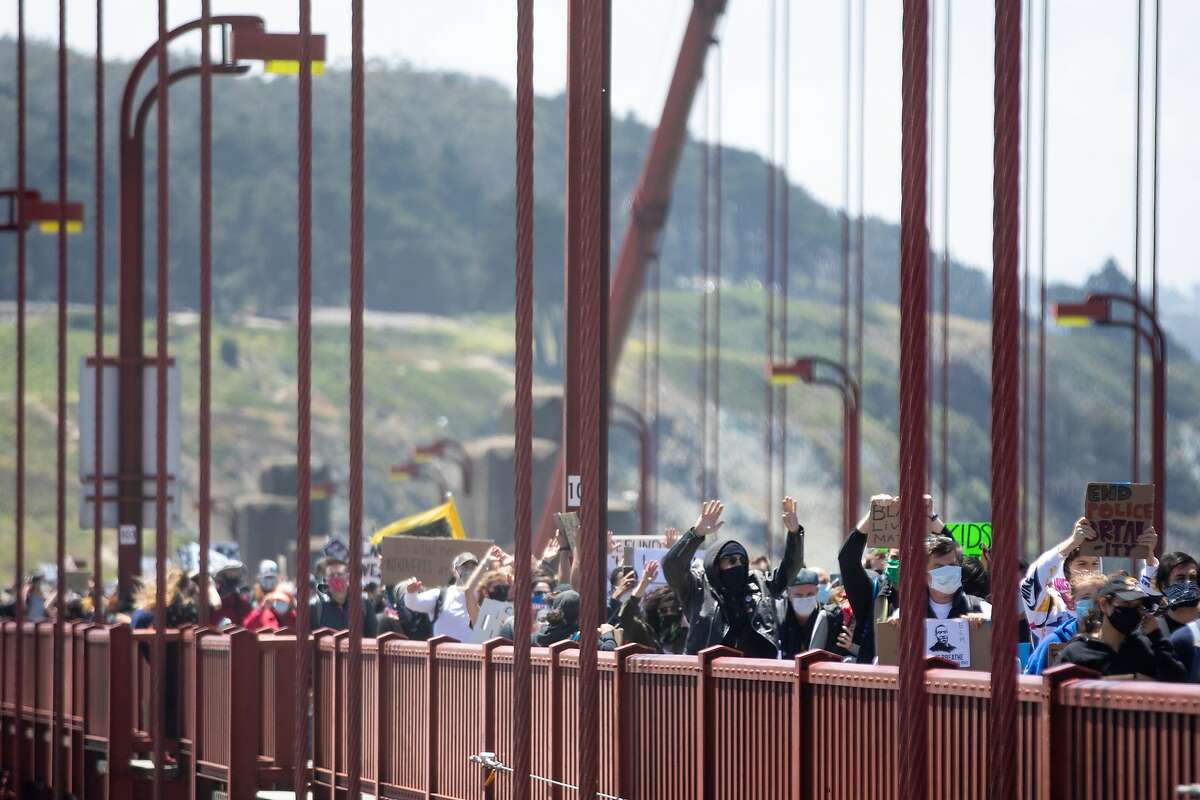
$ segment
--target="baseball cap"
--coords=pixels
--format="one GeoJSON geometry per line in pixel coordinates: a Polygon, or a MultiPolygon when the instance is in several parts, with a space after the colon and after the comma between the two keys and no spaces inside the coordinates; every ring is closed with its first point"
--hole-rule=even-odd
{"type": "Polygon", "coordinates": [[[453,569],[458,570],[463,565],[467,563],[478,563],[478,560],[472,553],[464,551],[455,557],[452,563],[453,569]]]}
{"type": "Polygon", "coordinates": [[[1142,585],[1132,577],[1126,575],[1111,577],[1100,590],[1099,595],[1104,596],[1110,596],[1127,601],[1145,600],[1151,597],[1142,585]]]}
{"type": "Polygon", "coordinates": [[[805,568],[800,570],[792,581],[790,585],[794,586],[811,585],[819,585],[819,574],[814,570],[805,568]]]}
{"type": "Polygon", "coordinates": [[[260,562],[258,568],[258,575],[262,576],[267,575],[273,575],[277,576],[279,572],[278,564],[274,560],[265,559],[260,562]]]}

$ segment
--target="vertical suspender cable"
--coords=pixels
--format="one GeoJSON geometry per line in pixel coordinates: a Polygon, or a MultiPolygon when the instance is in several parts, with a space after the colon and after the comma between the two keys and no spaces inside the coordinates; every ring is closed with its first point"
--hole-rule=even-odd
{"type": "MultiPolygon", "coordinates": [[[[514,602],[517,608],[528,608],[531,601],[532,449],[532,379],[534,270],[533,261],[533,132],[534,110],[533,85],[533,0],[518,0],[516,118],[515,376],[514,429],[514,555],[515,559],[514,602]]],[[[531,621],[527,614],[518,614],[514,620],[513,712],[512,716],[514,800],[529,800],[532,763],[531,729],[533,725],[530,651],[531,621]]]]}
{"type": "MultiPolygon", "coordinates": [[[[857,160],[858,164],[858,193],[859,203],[857,223],[856,264],[856,352],[855,375],[861,394],[863,389],[865,287],[865,142],[867,128],[865,124],[866,102],[866,0],[861,1],[859,15],[858,123],[859,127],[857,160]]],[[[856,404],[857,430],[862,432],[862,402],[856,404]]],[[[861,436],[860,432],[860,452],[856,459],[861,476],[861,436]]],[[[857,507],[860,498],[855,496],[854,500],[857,507]]]]}
{"type": "Polygon", "coordinates": [[[1037,553],[1045,552],[1045,524],[1046,400],[1046,386],[1045,381],[1046,365],[1047,241],[1047,186],[1048,112],[1049,0],[1043,0],[1041,86],[1040,189],[1039,273],[1040,277],[1039,296],[1037,461],[1037,553]]]}
{"type": "Polygon", "coordinates": [[[104,368],[103,355],[104,293],[104,134],[103,0],[96,0],[96,43],[94,89],[94,226],[94,357],[95,393],[93,487],[93,588],[92,592],[93,620],[98,624],[104,622],[101,556],[102,552],[103,492],[103,444],[102,423],[103,417],[102,376],[104,368]]]}
{"type": "Polygon", "coordinates": [[[303,797],[308,783],[308,769],[303,754],[307,752],[307,714],[311,664],[309,604],[310,516],[311,476],[310,470],[311,422],[311,189],[311,0],[299,0],[299,24],[300,32],[298,90],[297,183],[298,238],[297,245],[297,451],[296,606],[297,610],[296,633],[298,645],[296,651],[293,747],[296,754],[293,783],[296,794],[303,797]]]}
{"type": "Polygon", "coordinates": [[[348,796],[356,798],[361,795],[362,727],[359,721],[362,705],[362,641],[364,622],[362,583],[363,454],[364,242],[364,115],[363,0],[351,0],[351,65],[350,264],[350,293],[349,526],[348,537],[350,580],[347,612],[349,617],[349,656],[347,690],[347,705],[350,710],[347,741],[348,796]]]}
{"type": "MultiPolygon", "coordinates": [[[[211,512],[211,393],[212,239],[212,206],[211,183],[212,161],[212,113],[210,36],[211,18],[211,0],[201,0],[200,145],[200,260],[199,267],[200,289],[199,370],[199,537],[198,557],[200,598],[207,597],[209,577],[208,570],[211,512]]],[[[199,621],[202,626],[209,623],[209,604],[203,601],[199,606],[199,621]]]]}
{"type": "Polygon", "coordinates": [[[62,796],[65,776],[64,754],[62,745],[65,676],[63,637],[65,610],[65,594],[64,590],[66,514],[65,488],[66,440],[66,391],[67,223],[66,214],[67,192],[67,88],[66,1],[59,0],[58,79],[58,142],[57,187],[59,210],[57,245],[58,255],[57,284],[57,381],[56,448],[56,611],[53,642],[54,667],[53,714],[51,730],[53,794],[56,798],[62,796]]]}
{"type": "Polygon", "coordinates": [[[704,87],[704,101],[702,127],[700,191],[699,207],[700,219],[699,231],[700,237],[700,249],[699,258],[701,274],[700,287],[701,310],[700,314],[699,399],[700,456],[699,461],[699,494],[702,499],[707,497],[708,435],[707,413],[708,401],[708,360],[707,345],[709,304],[708,300],[709,194],[709,178],[710,156],[709,131],[711,87],[711,77],[706,68],[704,87]]]}
{"type": "Polygon", "coordinates": [[[1141,207],[1142,181],[1142,123],[1144,2],[1137,0],[1136,47],[1135,138],[1134,181],[1133,295],[1136,302],[1134,308],[1134,330],[1131,336],[1131,363],[1132,367],[1131,394],[1132,411],[1131,480],[1135,482],[1139,481],[1140,456],[1140,377],[1140,336],[1136,331],[1140,327],[1141,275],[1141,207]]]}
{"type": "Polygon", "coordinates": [[[169,278],[168,272],[169,230],[168,200],[169,196],[169,83],[167,49],[167,0],[158,0],[157,87],[159,91],[156,124],[157,145],[156,190],[156,331],[155,468],[155,570],[156,574],[155,631],[153,646],[153,674],[152,678],[154,798],[160,800],[164,793],[162,781],[165,738],[165,627],[167,516],[166,449],[167,399],[169,278]]]}
{"type": "MultiPolygon", "coordinates": [[[[926,448],[928,233],[926,225],[927,175],[928,0],[903,0],[902,93],[901,232],[899,416],[900,438],[899,486],[902,530],[901,561],[910,564],[925,563],[924,536],[928,526],[923,499],[926,475],[926,448]]],[[[900,659],[900,738],[914,749],[899,761],[898,796],[918,799],[928,797],[927,720],[924,680],[923,626],[910,624],[901,627],[900,659]]],[[[902,570],[900,591],[902,619],[917,620],[926,617],[927,589],[923,570],[902,570]]]]}
{"type": "MultiPolygon", "coordinates": [[[[1016,532],[1018,440],[1018,347],[1021,310],[1018,254],[1020,185],[1021,0],[997,0],[995,6],[995,80],[992,329],[992,486],[991,509],[993,524],[999,532],[1016,532]]],[[[995,744],[990,750],[988,796],[994,800],[1014,800],[1016,793],[1017,756],[1016,751],[1017,676],[1016,671],[1017,621],[1011,614],[1000,614],[993,622],[991,693],[989,712],[989,741],[995,744]]],[[[1017,601],[1018,567],[1018,539],[1010,533],[993,540],[993,599],[997,608],[1015,608],[1017,601]]]]}
{"type": "MultiPolygon", "coordinates": [[[[926,223],[930,265],[934,264],[933,237],[934,219],[936,204],[935,186],[937,98],[937,66],[938,62],[937,47],[938,37],[937,0],[929,0],[929,40],[932,44],[929,56],[927,174],[926,186],[927,196],[926,223]]],[[[927,313],[928,349],[926,364],[926,387],[932,386],[934,360],[934,341],[936,330],[932,323],[934,310],[933,303],[936,285],[936,270],[929,268],[927,272],[927,313]]],[[[926,392],[926,431],[927,465],[926,485],[931,486],[933,482],[933,426],[928,422],[933,416],[934,397],[932,392],[926,392]]]]}
{"type": "Polygon", "coordinates": [[[661,282],[662,260],[656,255],[653,265],[653,286],[652,297],[653,321],[652,325],[653,339],[652,397],[653,401],[651,445],[651,519],[654,531],[659,530],[659,440],[660,432],[659,415],[661,394],[660,387],[661,330],[660,322],[661,282]]]}
{"type": "MultiPolygon", "coordinates": [[[[15,643],[15,684],[19,701],[14,703],[15,728],[17,735],[13,736],[14,784],[18,792],[22,791],[24,761],[24,722],[23,718],[25,585],[24,566],[25,464],[25,287],[26,226],[23,211],[19,210],[17,230],[16,299],[16,346],[15,407],[16,419],[14,507],[15,547],[15,565],[14,586],[16,590],[15,613],[18,633],[15,643]]],[[[25,161],[25,0],[17,0],[16,102],[16,145],[18,208],[25,195],[26,166],[25,161]]]]}
{"type": "Polygon", "coordinates": [[[723,220],[722,187],[722,151],[723,47],[718,41],[713,48],[715,61],[713,94],[714,106],[713,136],[714,140],[712,185],[713,195],[713,234],[712,267],[713,284],[712,301],[713,313],[712,384],[713,410],[711,421],[712,426],[710,492],[707,496],[716,497],[720,494],[720,387],[722,234],[723,220]]]}
{"type": "Polygon", "coordinates": [[[943,110],[942,240],[943,244],[941,264],[941,326],[940,415],[939,492],[940,500],[944,512],[949,512],[948,463],[949,440],[948,417],[949,412],[950,268],[950,153],[951,115],[952,35],[951,0],[946,0],[945,11],[945,68],[943,110]]]}
{"type": "Polygon", "coordinates": [[[843,133],[842,152],[842,180],[843,200],[841,254],[841,318],[840,341],[840,362],[844,370],[849,370],[850,239],[850,149],[851,75],[851,30],[852,0],[846,0],[844,11],[843,106],[842,129],[843,133]]]}
{"type": "MultiPolygon", "coordinates": [[[[790,269],[790,188],[789,165],[790,105],[790,8],[791,0],[784,0],[782,8],[781,71],[781,95],[780,100],[781,126],[779,184],[780,238],[778,252],[778,266],[780,287],[779,360],[787,362],[788,344],[788,300],[790,269]]],[[[787,490],[787,452],[788,436],[787,391],[780,391],[778,396],[777,413],[779,424],[779,464],[780,498],[787,490]]]]}
{"type": "MultiPolygon", "coordinates": [[[[1030,144],[1032,140],[1031,117],[1032,71],[1027,69],[1024,73],[1024,116],[1022,122],[1023,151],[1026,155],[1023,161],[1023,176],[1022,184],[1026,189],[1026,196],[1021,206],[1021,260],[1023,271],[1021,286],[1022,297],[1021,308],[1021,360],[1020,383],[1021,390],[1020,411],[1021,436],[1020,441],[1020,517],[1018,531],[1020,547],[1027,550],[1028,523],[1030,412],[1030,274],[1030,218],[1031,212],[1028,191],[1031,173],[1030,144]]],[[[1026,65],[1032,63],[1032,34],[1033,22],[1032,5],[1026,5],[1024,10],[1026,25],[1024,32],[1024,56],[1026,65]]]]}
{"type": "MultiPolygon", "coordinates": [[[[776,127],[775,112],[776,88],[776,23],[778,12],[778,0],[770,0],[767,32],[767,144],[764,256],[765,254],[764,274],[766,336],[765,349],[767,370],[774,361],[775,274],[775,203],[777,170],[775,162],[776,127]]],[[[768,379],[765,383],[765,422],[764,426],[766,455],[765,462],[764,528],[763,533],[769,557],[773,559],[771,530],[774,512],[773,495],[774,491],[775,427],[774,419],[776,388],[768,379]]]]}
{"type": "Polygon", "coordinates": [[[1157,319],[1158,307],[1158,256],[1159,206],[1159,177],[1160,133],[1159,128],[1161,96],[1161,34],[1162,0],[1156,0],[1154,42],[1154,83],[1152,148],[1153,148],[1151,212],[1151,312],[1157,319]]]}

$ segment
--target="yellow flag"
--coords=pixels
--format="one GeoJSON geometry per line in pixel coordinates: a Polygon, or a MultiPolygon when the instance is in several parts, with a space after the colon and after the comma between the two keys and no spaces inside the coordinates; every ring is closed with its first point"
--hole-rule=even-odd
{"type": "Polygon", "coordinates": [[[377,545],[386,537],[405,534],[414,535],[414,530],[441,523],[450,533],[450,538],[463,539],[467,538],[459,517],[454,499],[450,498],[446,503],[428,510],[396,521],[376,531],[371,538],[372,545],[377,545]]]}

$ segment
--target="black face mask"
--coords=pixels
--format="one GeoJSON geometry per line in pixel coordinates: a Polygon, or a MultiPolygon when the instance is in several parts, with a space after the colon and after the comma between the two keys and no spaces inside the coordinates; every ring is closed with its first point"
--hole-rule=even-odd
{"type": "Polygon", "coordinates": [[[491,599],[503,602],[507,602],[509,593],[509,587],[506,585],[500,585],[492,588],[489,592],[488,597],[491,599]]]}
{"type": "Polygon", "coordinates": [[[723,587],[728,593],[730,591],[735,592],[743,590],[749,582],[749,570],[747,565],[743,563],[736,566],[721,570],[721,579],[723,587]]]}
{"type": "Polygon", "coordinates": [[[1139,609],[1135,607],[1117,606],[1108,614],[1108,619],[1115,629],[1124,635],[1130,635],[1141,623],[1142,619],[1141,614],[1139,609]]]}

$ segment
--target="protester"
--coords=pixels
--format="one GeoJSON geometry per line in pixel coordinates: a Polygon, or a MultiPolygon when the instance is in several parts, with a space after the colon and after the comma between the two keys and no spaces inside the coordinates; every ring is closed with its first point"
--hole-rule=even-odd
{"type": "Polygon", "coordinates": [[[703,568],[693,567],[692,562],[696,552],[710,534],[714,534],[725,524],[720,519],[725,507],[717,500],[706,501],[694,526],[680,537],[664,556],[662,566],[667,583],[675,592],[684,608],[689,628],[685,651],[692,655],[711,645],[726,645],[737,649],[748,657],[777,658],[780,644],[775,604],[796,572],[804,566],[804,531],[797,518],[795,500],[787,496],[783,501],[783,520],[788,533],[781,563],[773,575],[750,571],[747,552],[740,542],[730,539],[707,548],[703,568]]]}
{"type": "MultiPolygon", "coordinates": [[[[1025,675],[1040,675],[1049,665],[1051,648],[1055,646],[1062,647],[1080,632],[1079,623],[1088,616],[1088,612],[1094,607],[1095,598],[1108,579],[1103,573],[1093,572],[1089,573],[1076,570],[1071,580],[1070,595],[1074,603],[1069,616],[1055,628],[1047,633],[1033,650],[1024,670],[1025,675]]],[[[1094,632],[1084,629],[1084,633],[1094,632]]]]}
{"type": "Polygon", "coordinates": [[[1198,569],[1196,560],[1186,552],[1176,551],[1165,555],[1156,564],[1152,579],[1154,591],[1168,598],[1168,610],[1161,618],[1164,628],[1164,634],[1169,636],[1200,617],[1196,605],[1181,600],[1182,595],[1176,593],[1174,602],[1171,601],[1170,589],[1174,586],[1196,586],[1198,582],[1198,569]]]}
{"type": "Polygon", "coordinates": [[[472,617],[468,610],[466,588],[468,582],[479,564],[479,559],[467,551],[456,556],[452,563],[451,584],[426,590],[420,580],[412,578],[402,584],[399,602],[408,610],[425,614],[431,619],[433,634],[448,636],[460,642],[470,641],[472,637],[471,627],[472,617]]]}
{"type": "Polygon", "coordinates": [[[823,607],[818,596],[819,573],[812,569],[801,569],[792,581],[787,594],[787,606],[784,610],[779,632],[781,656],[785,659],[792,659],[798,654],[813,649],[838,652],[837,637],[843,628],[841,611],[823,607]]]}
{"type": "Polygon", "coordinates": [[[243,623],[243,627],[253,631],[262,630],[277,631],[286,627],[293,627],[296,621],[295,604],[292,595],[280,587],[268,593],[263,602],[243,623]]]}
{"type": "MultiPolygon", "coordinates": [[[[1086,517],[1080,517],[1075,522],[1071,536],[1041,555],[1030,566],[1020,587],[1020,595],[1034,644],[1071,616],[1070,579],[1075,572],[1102,572],[1100,556],[1080,554],[1080,546],[1097,535],[1086,517]]],[[[1155,530],[1151,526],[1138,538],[1138,544],[1145,546],[1152,552],[1157,541],[1155,530]]]]}
{"type": "MultiPolygon", "coordinates": [[[[348,630],[349,567],[344,561],[332,556],[327,556],[319,562],[316,570],[318,581],[317,589],[310,601],[310,621],[311,629],[326,628],[337,631],[348,630]]],[[[364,617],[363,634],[364,638],[374,638],[377,633],[377,619],[363,599],[363,613],[364,617]]]]}
{"type": "Polygon", "coordinates": [[[241,625],[252,612],[254,608],[243,594],[241,588],[245,572],[245,568],[240,561],[230,559],[213,577],[213,582],[221,601],[221,615],[234,624],[241,625]]]}
{"type": "Polygon", "coordinates": [[[547,647],[559,641],[568,640],[578,634],[579,630],[578,622],[580,598],[576,591],[567,589],[556,593],[552,605],[539,629],[532,634],[532,642],[534,646],[547,647]]]}
{"type": "MultiPolygon", "coordinates": [[[[183,625],[198,623],[199,617],[196,592],[193,584],[181,570],[171,565],[166,571],[166,579],[164,591],[165,622],[168,629],[176,629],[183,625]]],[[[147,581],[140,589],[137,600],[137,607],[131,618],[131,626],[136,629],[153,628],[155,621],[155,610],[157,606],[156,585],[147,581]]]]}
{"type": "Polygon", "coordinates": [[[1095,602],[1083,624],[1095,617],[1101,623],[1096,635],[1078,634],[1060,652],[1057,664],[1076,664],[1096,671],[1106,676],[1136,674],[1164,681],[1185,681],[1189,672],[1176,657],[1170,641],[1164,636],[1154,612],[1157,607],[1156,599],[1136,580],[1122,572],[1111,576],[1098,592],[1095,602]]]}
{"type": "Polygon", "coordinates": [[[639,580],[636,570],[632,566],[621,565],[614,568],[609,576],[609,585],[610,591],[607,603],[607,620],[609,624],[617,625],[620,611],[624,603],[631,595],[639,580]]]}
{"type": "Polygon", "coordinates": [[[1186,669],[1189,682],[1200,683],[1200,659],[1196,655],[1196,649],[1200,644],[1200,617],[1197,613],[1200,602],[1200,590],[1195,581],[1190,580],[1168,585],[1165,595],[1168,606],[1168,615],[1174,614],[1176,620],[1189,616],[1189,620],[1170,635],[1170,640],[1176,656],[1186,669]]]}
{"type": "Polygon", "coordinates": [[[646,564],[640,579],[632,569],[624,572],[620,585],[624,598],[621,602],[616,617],[616,626],[623,644],[635,643],[645,646],[655,652],[661,652],[663,648],[656,631],[647,618],[641,604],[641,599],[645,594],[648,587],[658,575],[659,563],[650,559],[646,564]]]}

